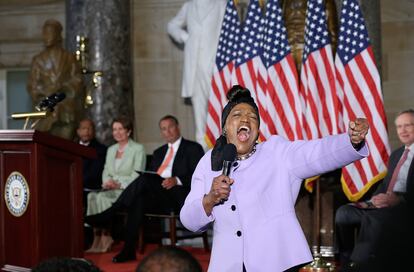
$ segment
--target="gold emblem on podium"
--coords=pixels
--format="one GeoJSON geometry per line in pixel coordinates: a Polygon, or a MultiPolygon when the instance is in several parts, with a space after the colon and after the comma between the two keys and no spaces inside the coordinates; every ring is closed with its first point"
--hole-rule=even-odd
{"type": "Polygon", "coordinates": [[[13,216],[18,217],[22,216],[25,212],[27,208],[29,203],[30,193],[28,185],[26,180],[24,176],[20,172],[14,171],[8,177],[5,184],[4,196],[6,205],[9,211],[13,216]]]}

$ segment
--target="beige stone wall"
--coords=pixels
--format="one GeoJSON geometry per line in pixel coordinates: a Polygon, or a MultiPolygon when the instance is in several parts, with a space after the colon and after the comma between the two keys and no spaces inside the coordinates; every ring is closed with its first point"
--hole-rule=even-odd
{"type": "Polygon", "coordinates": [[[382,73],[384,100],[386,112],[388,119],[388,126],[390,133],[390,141],[393,149],[400,145],[394,126],[394,119],[397,113],[401,110],[409,108],[414,108],[414,75],[413,71],[414,65],[414,2],[407,0],[381,0],[382,42],[382,58],[383,66],[382,73]]]}

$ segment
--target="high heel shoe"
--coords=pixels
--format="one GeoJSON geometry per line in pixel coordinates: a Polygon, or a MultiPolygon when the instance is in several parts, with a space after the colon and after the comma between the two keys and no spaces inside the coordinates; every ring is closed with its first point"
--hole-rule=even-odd
{"type": "Polygon", "coordinates": [[[104,253],[109,252],[111,251],[114,240],[113,239],[111,236],[103,236],[101,245],[100,250],[99,252],[104,253]]]}
{"type": "Polygon", "coordinates": [[[92,247],[90,248],[89,249],[84,252],[86,253],[101,253],[101,249],[100,248],[92,247]]]}
{"type": "Polygon", "coordinates": [[[101,249],[102,237],[100,236],[95,236],[93,242],[91,246],[88,250],[85,251],[85,253],[100,253],[101,249]]]}

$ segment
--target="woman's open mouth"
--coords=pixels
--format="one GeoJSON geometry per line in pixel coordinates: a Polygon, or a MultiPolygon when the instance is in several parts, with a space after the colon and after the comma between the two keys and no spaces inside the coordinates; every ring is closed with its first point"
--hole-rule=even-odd
{"type": "Polygon", "coordinates": [[[237,137],[239,141],[243,142],[247,141],[250,137],[250,128],[246,126],[240,126],[237,131],[237,137]]]}

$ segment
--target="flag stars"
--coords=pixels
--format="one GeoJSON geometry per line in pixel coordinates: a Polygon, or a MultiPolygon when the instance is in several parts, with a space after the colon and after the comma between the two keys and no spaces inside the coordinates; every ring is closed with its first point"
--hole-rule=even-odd
{"type": "Polygon", "coordinates": [[[314,2],[308,1],[308,5],[306,21],[305,34],[305,45],[304,52],[303,61],[305,61],[308,55],[312,52],[321,48],[330,43],[329,33],[327,29],[326,16],[324,9],[324,2],[321,0],[314,2]]]}

